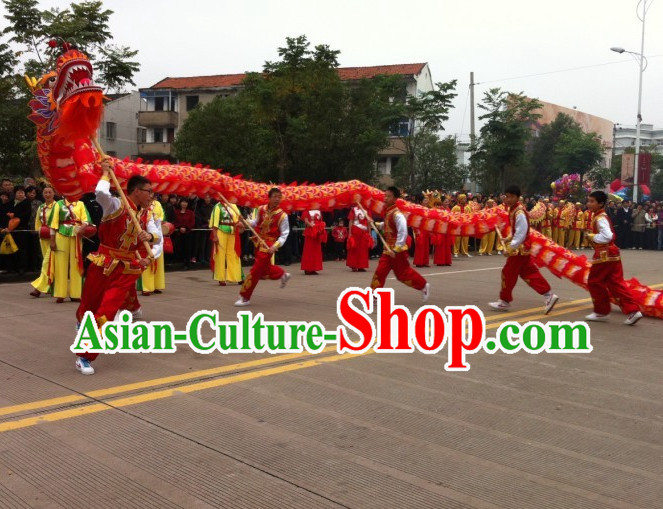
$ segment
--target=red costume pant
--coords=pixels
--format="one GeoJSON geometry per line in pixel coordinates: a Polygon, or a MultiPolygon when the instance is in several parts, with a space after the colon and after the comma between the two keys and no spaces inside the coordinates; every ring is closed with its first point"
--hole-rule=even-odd
{"type": "Polygon", "coordinates": [[[500,294],[500,299],[506,302],[511,302],[513,299],[512,292],[517,282],[519,276],[533,289],[538,293],[542,295],[548,293],[551,289],[550,285],[541,274],[529,255],[516,255],[508,257],[505,265],[502,270],[502,288],[500,294]]]}
{"type": "Polygon", "coordinates": [[[355,226],[352,226],[351,230],[351,234],[348,239],[346,265],[351,268],[356,269],[365,269],[369,267],[369,259],[370,241],[371,237],[370,233],[355,226]]]}
{"type": "Polygon", "coordinates": [[[371,288],[375,289],[384,287],[385,279],[392,269],[398,280],[405,284],[418,290],[422,290],[426,284],[426,280],[415,270],[409,264],[407,251],[397,253],[393,258],[386,254],[382,254],[372,280],[371,284],[371,288]]]}
{"type": "Polygon", "coordinates": [[[308,271],[319,271],[323,270],[322,244],[320,236],[313,237],[304,235],[304,245],[301,262],[301,270],[308,271]]]}
{"type": "Polygon", "coordinates": [[[430,262],[430,235],[426,230],[421,230],[416,232],[414,261],[413,262],[415,266],[423,266],[428,267],[430,262]]]}
{"type": "MultiPolygon", "coordinates": [[[[82,291],[81,302],[76,314],[78,321],[82,321],[84,314],[88,311],[92,312],[99,327],[107,321],[113,320],[118,310],[122,309],[127,301],[131,300],[131,295],[136,296],[135,286],[140,274],[123,274],[123,264],[121,263],[107,276],[103,274],[103,267],[92,264],[88,267],[84,286],[82,291]]],[[[92,361],[96,359],[98,353],[83,353],[78,355],[92,361]]]]}
{"type": "Polygon", "coordinates": [[[255,257],[255,261],[249,274],[245,280],[240,291],[240,295],[246,300],[250,300],[252,294],[260,279],[265,278],[265,277],[274,280],[279,279],[284,275],[284,271],[281,267],[271,264],[272,255],[262,251],[258,251],[255,257]]]}
{"type": "Polygon", "coordinates": [[[588,281],[588,288],[593,302],[594,310],[597,314],[608,315],[611,310],[611,306],[610,297],[614,298],[624,314],[629,314],[638,311],[639,307],[633,298],[632,294],[626,285],[623,276],[623,269],[621,261],[614,261],[594,264],[591,266],[588,281]]]}
{"type": "Polygon", "coordinates": [[[452,258],[451,247],[455,241],[455,237],[445,234],[436,234],[437,236],[435,244],[434,257],[434,263],[437,265],[452,265],[452,258]]]}

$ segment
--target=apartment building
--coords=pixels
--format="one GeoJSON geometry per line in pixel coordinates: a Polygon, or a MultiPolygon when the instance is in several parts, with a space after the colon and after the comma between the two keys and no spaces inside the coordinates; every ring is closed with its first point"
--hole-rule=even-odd
{"type": "Polygon", "coordinates": [[[138,154],[138,140],[141,135],[142,128],[138,127],[138,112],[140,108],[140,94],[137,90],[131,93],[109,94],[110,101],[106,102],[98,133],[98,138],[103,149],[108,155],[122,159],[127,157],[136,158],[138,154]]]}
{"type": "MultiPolygon", "coordinates": [[[[245,74],[222,75],[187,77],[167,77],[151,87],[140,90],[140,110],[138,114],[138,124],[142,130],[138,142],[138,155],[147,159],[173,159],[172,144],[179,128],[183,125],[190,111],[198,105],[210,102],[217,96],[228,97],[236,93],[241,89],[245,74]]],[[[405,82],[405,88],[408,95],[418,96],[433,89],[433,83],[428,63],[417,63],[364,67],[346,67],[337,69],[341,80],[350,82],[362,79],[369,79],[379,75],[402,75],[405,82]]],[[[404,149],[398,137],[407,132],[410,126],[411,119],[402,119],[390,132],[390,145],[380,153],[377,162],[378,173],[387,180],[392,168],[404,153],[404,149]]]]}

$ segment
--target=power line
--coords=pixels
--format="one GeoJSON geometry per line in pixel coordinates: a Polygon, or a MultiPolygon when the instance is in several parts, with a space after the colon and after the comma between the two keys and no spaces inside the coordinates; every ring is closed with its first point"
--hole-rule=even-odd
{"type": "MultiPolygon", "coordinates": [[[[553,74],[557,73],[574,71],[579,70],[623,63],[627,60],[621,60],[619,61],[613,61],[599,64],[595,64],[586,66],[582,66],[551,71],[539,73],[524,75],[513,77],[486,81],[478,83],[475,83],[475,85],[481,85],[486,84],[513,80],[540,76],[553,74]]],[[[655,58],[663,56],[663,54],[659,54],[657,55],[653,55],[647,58],[655,58]]]]}

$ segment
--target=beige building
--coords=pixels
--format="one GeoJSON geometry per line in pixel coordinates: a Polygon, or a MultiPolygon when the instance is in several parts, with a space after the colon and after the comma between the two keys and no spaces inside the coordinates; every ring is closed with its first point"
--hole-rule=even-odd
{"type": "Polygon", "coordinates": [[[586,133],[596,133],[601,139],[604,157],[602,163],[603,167],[610,167],[612,158],[613,140],[613,122],[607,119],[593,115],[581,111],[538,100],[544,106],[535,112],[542,115],[535,123],[535,130],[538,131],[541,126],[552,123],[557,117],[559,113],[563,113],[569,116],[581,126],[582,130],[586,133]]]}
{"type": "MultiPolygon", "coordinates": [[[[245,74],[165,78],[151,87],[140,90],[140,110],[138,114],[139,133],[138,156],[149,159],[172,159],[172,144],[178,131],[188,116],[189,112],[199,104],[209,103],[217,96],[227,97],[236,93],[241,89],[245,74]]],[[[418,96],[433,89],[432,77],[427,63],[418,63],[365,67],[347,67],[338,69],[339,76],[344,81],[353,81],[383,75],[403,75],[407,95],[418,96]]],[[[405,151],[397,138],[409,130],[411,119],[402,119],[390,132],[390,146],[381,152],[377,161],[378,174],[388,178],[392,168],[405,151]]]]}
{"type": "Polygon", "coordinates": [[[142,130],[138,125],[138,112],[140,108],[140,94],[137,90],[131,93],[117,94],[109,94],[110,101],[106,103],[104,109],[98,133],[98,138],[103,149],[108,155],[123,159],[127,157],[136,158],[138,154],[138,143],[142,130]]]}

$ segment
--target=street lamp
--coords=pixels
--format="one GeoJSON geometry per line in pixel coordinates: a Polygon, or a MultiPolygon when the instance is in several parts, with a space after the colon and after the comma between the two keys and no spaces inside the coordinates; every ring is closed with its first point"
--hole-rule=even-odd
{"type": "Polygon", "coordinates": [[[637,115],[636,136],[634,173],[633,202],[637,204],[638,196],[638,178],[639,162],[640,144],[641,122],[642,118],[641,113],[642,85],[642,79],[643,73],[647,66],[647,61],[644,55],[645,25],[645,19],[646,13],[653,0],[640,0],[636,9],[637,14],[642,23],[641,49],[639,54],[620,47],[611,47],[610,50],[618,53],[628,53],[635,57],[639,63],[640,70],[639,73],[639,81],[638,104],[637,115]],[[637,12],[642,4],[642,18],[639,12],[637,12]]]}

